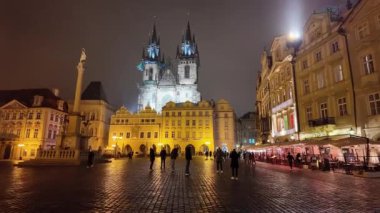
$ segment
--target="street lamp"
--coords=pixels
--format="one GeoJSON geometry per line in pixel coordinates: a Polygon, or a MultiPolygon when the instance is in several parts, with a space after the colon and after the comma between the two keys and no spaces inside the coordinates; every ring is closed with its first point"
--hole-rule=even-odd
{"type": "Polygon", "coordinates": [[[18,146],[20,149],[20,153],[19,160],[22,160],[22,150],[23,148],[22,147],[26,146],[23,144],[18,144],[18,146]]]}

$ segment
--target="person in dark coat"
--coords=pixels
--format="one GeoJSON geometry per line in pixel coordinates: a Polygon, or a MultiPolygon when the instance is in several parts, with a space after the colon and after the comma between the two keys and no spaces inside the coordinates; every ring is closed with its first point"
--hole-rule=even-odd
{"type": "Polygon", "coordinates": [[[287,159],[288,159],[288,163],[290,167],[291,170],[293,166],[293,164],[294,159],[293,155],[290,154],[290,152],[288,152],[287,159]]]}
{"type": "Polygon", "coordinates": [[[220,148],[217,148],[216,152],[215,153],[215,158],[217,165],[217,173],[223,173],[223,168],[222,161],[223,163],[224,154],[220,148]]]}
{"type": "Polygon", "coordinates": [[[207,151],[205,152],[206,160],[208,160],[209,152],[207,151]]]}
{"type": "Polygon", "coordinates": [[[212,158],[212,151],[210,151],[209,153],[210,161],[212,158]]]}
{"type": "Polygon", "coordinates": [[[192,156],[191,147],[189,146],[187,146],[185,150],[186,166],[185,175],[189,175],[190,173],[189,174],[190,161],[192,160],[192,156]]]}
{"type": "Polygon", "coordinates": [[[94,162],[95,154],[91,147],[89,147],[88,159],[87,164],[87,168],[92,167],[94,166],[94,162]]]}
{"type": "Polygon", "coordinates": [[[171,164],[172,172],[176,171],[175,170],[175,161],[178,156],[178,148],[175,148],[171,151],[170,156],[171,160],[171,164]]]}
{"type": "Polygon", "coordinates": [[[167,154],[165,149],[162,149],[160,153],[161,160],[161,164],[160,168],[162,169],[162,166],[165,170],[165,162],[167,154]]]}
{"type": "Polygon", "coordinates": [[[151,165],[150,163],[150,170],[153,170],[153,164],[155,160],[155,152],[153,148],[150,148],[150,153],[149,153],[151,165]]]}
{"type": "Polygon", "coordinates": [[[235,149],[233,149],[233,150],[230,154],[231,163],[232,175],[231,179],[234,180],[238,180],[238,175],[239,161],[239,157],[240,157],[238,153],[237,153],[235,149]]]}

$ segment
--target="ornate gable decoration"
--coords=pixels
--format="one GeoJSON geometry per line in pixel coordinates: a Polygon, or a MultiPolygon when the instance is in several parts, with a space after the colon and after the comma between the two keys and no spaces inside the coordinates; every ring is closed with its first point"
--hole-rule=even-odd
{"type": "Polygon", "coordinates": [[[0,108],[3,109],[26,109],[27,107],[18,101],[14,99],[14,100],[11,101],[6,104],[5,104],[0,108]]]}

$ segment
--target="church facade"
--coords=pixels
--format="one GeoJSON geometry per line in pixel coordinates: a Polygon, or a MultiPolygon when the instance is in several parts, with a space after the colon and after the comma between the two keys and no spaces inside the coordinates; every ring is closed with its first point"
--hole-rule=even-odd
{"type": "Polygon", "coordinates": [[[157,35],[155,24],[152,33],[149,38],[148,45],[143,49],[142,58],[137,67],[142,73],[143,81],[138,87],[139,89],[138,104],[138,112],[144,109],[148,106],[160,113],[164,105],[169,102],[180,103],[188,101],[193,103],[197,103],[202,99],[198,88],[199,53],[195,39],[195,36],[191,34],[190,25],[188,22],[187,28],[182,38],[181,44],[177,48],[175,64],[174,66],[170,61],[165,61],[160,45],[160,39],[157,35]]]}

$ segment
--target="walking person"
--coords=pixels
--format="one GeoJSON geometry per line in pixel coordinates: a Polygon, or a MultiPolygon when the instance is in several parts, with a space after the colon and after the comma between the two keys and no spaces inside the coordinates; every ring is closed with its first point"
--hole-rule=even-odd
{"type": "Polygon", "coordinates": [[[290,154],[290,152],[288,152],[287,159],[288,159],[288,163],[290,167],[291,171],[292,170],[294,158],[293,155],[290,154]]]}
{"type": "Polygon", "coordinates": [[[161,160],[161,164],[160,168],[162,169],[163,166],[164,170],[166,165],[165,164],[167,154],[165,149],[163,148],[160,153],[161,160]]]}
{"type": "Polygon", "coordinates": [[[151,164],[150,165],[150,170],[153,170],[153,164],[155,160],[155,152],[153,148],[153,147],[150,148],[150,152],[149,155],[151,164]]]}
{"type": "Polygon", "coordinates": [[[216,152],[215,153],[215,158],[217,165],[217,173],[223,173],[223,164],[222,166],[223,159],[224,154],[220,148],[217,148],[216,152]]]}
{"type": "Polygon", "coordinates": [[[90,145],[89,149],[88,158],[87,164],[87,168],[93,167],[94,165],[94,160],[95,154],[90,145]]]}
{"type": "Polygon", "coordinates": [[[175,170],[175,161],[178,156],[178,148],[174,148],[170,154],[171,162],[171,164],[172,172],[176,171],[175,170]]]}
{"type": "Polygon", "coordinates": [[[231,164],[232,174],[231,180],[238,180],[238,175],[239,161],[239,157],[240,157],[238,153],[237,154],[236,149],[232,149],[234,150],[230,153],[231,164]]]}
{"type": "Polygon", "coordinates": [[[208,160],[208,156],[209,152],[207,151],[205,152],[206,160],[208,160]]]}
{"type": "Polygon", "coordinates": [[[191,159],[192,161],[192,156],[191,147],[189,146],[187,146],[185,150],[186,166],[185,174],[186,176],[190,175],[189,171],[190,163],[191,159]]]}
{"type": "Polygon", "coordinates": [[[212,160],[212,151],[210,151],[209,154],[210,160],[212,160]]]}

